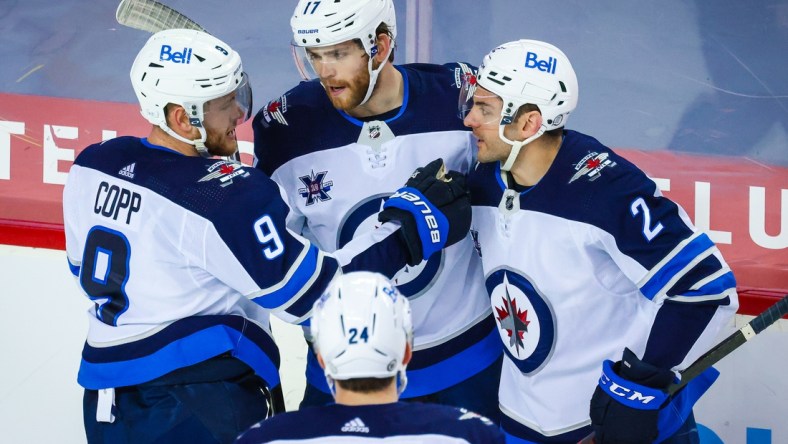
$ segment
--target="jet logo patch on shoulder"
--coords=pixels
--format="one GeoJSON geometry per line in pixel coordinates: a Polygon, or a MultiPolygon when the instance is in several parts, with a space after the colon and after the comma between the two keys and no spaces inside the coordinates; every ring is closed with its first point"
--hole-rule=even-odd
{"type": "Polygon", "coordinates": [[[589,181],[594,181],[600,177],[603,168],[616,166],[616,162],[609,159],[609,153],[603,152],[604,153],[591,152],[582,159],[577,164],[573,165],[576,172],[569,181],[568,183],[571,183],[586,175],[589,181]]]}
{"type": "Polygon", "coordinates": [[[244,169],[242,164],[223,160],[210,165],[208,168],[209,173],[201,178],[198,182],[204,182],[216,179],[222,188],[232,184],[234,178],[246,178],[251,174],[244,169]]]}
{"type": "Polygon", "coordinates": [[[284,117],[284,114],[287,110],[287,100],[285,94],[278,99],[279,100],[274,100],[268,103],[263,109],[263,116],[266,123],[270,123],[273,120],[275,120],[281,124],[286,126],[289,124],[284,117]]]}

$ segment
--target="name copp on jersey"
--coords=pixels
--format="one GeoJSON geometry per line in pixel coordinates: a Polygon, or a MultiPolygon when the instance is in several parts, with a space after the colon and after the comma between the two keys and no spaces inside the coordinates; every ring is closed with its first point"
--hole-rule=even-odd
{"type": "MultiPolygon", "coordinates": [[[[96,305],[89,310],[90,325],[78,379],[83,387],[95,389],[136,385],[226,352],[246,362],[273,387],[277,385],[279,356],[269,332],[269,312],[295,323],[307,318],[314,302],[339,270],[339,262],[286,228],[287,204],[282,200],[278,186],[261,172],[237,163],[187,156],[134,137],[122,137],[86,148],[76,159],[68,177],[63,199],[67,254],[71,270],[84,292],[96,305]]],[[[405,263],[394,248],[390,255],[396,263],[405,263]]],[[[386,241],[375,245],[385,249],[386,241]]]]}
{"type": "Polygon", "coordinates": [[[604,359],[619,360],[625,346],[641,356],[652,347],[677,351],[672,360],[685,366],[711,346],[718,331],[730,319],[738,305],[733,274],[707,235],[695,229],[682,209],[662,195],[647,175],[591,137],[565,130],[563,143],[546,175],[536,185],[518,193],[505,187],[498,162],[478,165],[470,174],[469,184],[473,205],[472,237],[483,262],[488,293],[506,355],[499,393],[505,431],[527,439],[560,435],[590,424],[588,407],[604,359]],[[660,335],[660,328],[683,325],[681,320],[664,313],[658,320],[657,312],[666,300],[679,304],[698,304],[718,307],[707,324],[686,331],[689,354],[678,344],[666,344],[660,335]]]}
{"type": "Polygon", "coordinates": [[[415,443],[460,444],[504,444],[504,436],[494,424],[485,418],[463,409],[439,405],[397,402],[388,404],[353,406],[335,404],[329,406],[306,409],[275,416],[257,424],[239,437],[237,444],[355,442],[415,443]]]}
{"type": "MultiPolygon", "coordinates": [[[[257,165],[281,186],[292,210],[288,218],[289,226],[330,252],[344,247],[361,233],[374,228],[383,202],[406,181],[414,170],[441,156],[449,169],[467,172],[476,153],[471,135],[456,114],[460,80],[471,69],[463,64],[435,65],[416,65],[395,66],[402,74],[405,92],[402,106],[372,121],[363,122],[334,109],[319,81],[304,82],[260,111],[254,121],[257,165]]],[[[408,368],[409,383],[403,397],[412,397],[436,392],[459,382],[489,366],[501,353],[483,286],[480,262],[473,252],[471,239],[467,238],[416,266],[401,269],[394,278],[397,288],[411,300],[415,333],[415,354],[408,368]]],[[[322,370],[310,358],[307,376],[311,384],[328,392],[322,370]]]]}

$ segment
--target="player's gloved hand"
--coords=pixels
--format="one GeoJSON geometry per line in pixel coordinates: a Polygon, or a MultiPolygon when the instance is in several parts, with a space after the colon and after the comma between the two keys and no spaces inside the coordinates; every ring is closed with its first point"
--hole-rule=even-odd
{"type": "Polygon", "coordinates": [[[425,166],[416,169],[404,186],[398,190],[387,200],[377,219],[382,222],[395,221],[402,225],[398,231],[408,249],[409,257],[408,264],[414,266],[446,246],[452,245],[465,237],[470,227],[471,219],[470,197],[465,186],[465,177],[457,172],[445,173],[445,166],[442,159],[436,159],[425,166]]]}
{"type": "Polygon", "coordinates": [[[672,370],[659,368],[639,360],[634,353],[626,348],[621,361],[614,363],[608,360],[603,363],[603,371],[590,403],[590,416],[597,444],[619,444],[652,443],[658,436],[658,419],[660,408],[668,398],[668,394],[664,391],[674,379],[672,370]]]}

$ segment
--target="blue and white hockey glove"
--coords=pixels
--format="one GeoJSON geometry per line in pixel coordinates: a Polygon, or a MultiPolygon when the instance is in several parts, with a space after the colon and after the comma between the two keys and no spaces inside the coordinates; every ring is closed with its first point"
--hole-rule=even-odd
{"type": "Polygon", "coordinates": [[[455,172],[445,173],[445,167],[442,159],[436,159],[425,166],[415,170],[403,188],[399,189],[387,200],[378,216],[380,222],[395,221],[401,225],[399,233],[408,249],[408,264],[414,266],[446,246],[452,245],[465,237],[470,227],[471,219],[470,197],[465,186],[465,179],[462,174],[455,172]]]}
{"type": "Polygon", "coordinates": [[[626,348],[621,361],[614,363],[607,359],[603,364],[603,371],[590,403],[590,416],[597,444],[618,444],[653,443],[659,435],[658,424],[660,409],[669,397],[665,389],[673,382],[675,375],[671,370],[658,368],[639,360],[633,352],[626,348]]]}

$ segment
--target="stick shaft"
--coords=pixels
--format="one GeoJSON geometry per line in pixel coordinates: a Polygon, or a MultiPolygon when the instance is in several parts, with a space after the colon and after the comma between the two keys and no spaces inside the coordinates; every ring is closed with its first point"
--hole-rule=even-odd
{"type": "Polygon", "coordinates": [[[687,384],[687,383],[713,365],[782,317],[788,313],[788,294],[783,298],[753,319],[746,325],[726,338],[703,355],[681,372],[681,379],[680,383],[671,385],[668,389],[668,392],[671,396],[687,384]]]}

